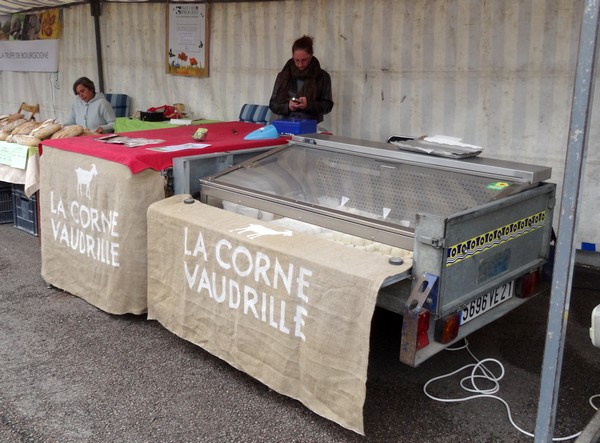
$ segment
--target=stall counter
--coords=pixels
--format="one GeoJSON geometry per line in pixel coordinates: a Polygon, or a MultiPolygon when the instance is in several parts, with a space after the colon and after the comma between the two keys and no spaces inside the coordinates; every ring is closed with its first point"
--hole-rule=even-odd
{"type": "Polygon", "coordinates": [[[194,142],[191,136],[199,126],[191,126],[127,133],[122,135],[163,141],[150,145],[132,148],[104,143],[97,140],[100,136],[93,136],[43,141],[40,162],[40,216],[42,267],[42,276],[47,283],[84,299],[96,307],[113,314],[143,314],[146,310],[147,262],[146,211],[149,205],[165,197],[165,179],[160,172],[171,166],[174,156],[210,154],[286,144],[284,138],[265,140],[244,140],[244,136],[258,128],[254,123],[224,122],[207,125],[208,132],[204,148],[169,151],[158,151],[154,149],[194,142]]]}

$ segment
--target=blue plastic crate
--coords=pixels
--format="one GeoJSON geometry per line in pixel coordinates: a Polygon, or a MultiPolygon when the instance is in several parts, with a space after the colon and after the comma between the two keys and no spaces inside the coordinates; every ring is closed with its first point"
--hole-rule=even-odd
{"type": "Polygon", "coordinates": [[[14,215],[12,193],[12,184],[3,182],[0,182],[0,224],[12,223],[14,219],[14,215]]]}
{"type": "Polygon", "coordinates": [[[14,185],[12,190],[14,213],[14,225],[16,228],[36,236],[38,235],[38,224],[37,201],[36,196],[32,194],[31,198],[27,198],[25,194],[23,185],[14,185]]]}
{"type": "Polygon", "coordinates": [[[272,122],[272,123],[276,128],[279,134],[290,134],[294,135],[299,134],[313,133],[317,132],[317,120],[297,119],[279,119],[272,122]]]}

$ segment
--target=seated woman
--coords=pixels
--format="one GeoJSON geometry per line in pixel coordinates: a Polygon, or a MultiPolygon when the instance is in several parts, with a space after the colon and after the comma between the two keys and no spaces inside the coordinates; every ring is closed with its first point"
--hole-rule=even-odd
{"type": "Polygon", "coordinates": [[[73,90],[77,97],[71,108],[70,115],[63,123],[65,125],[77,124],[83,127],[100,134],[109,132],[113,132],[113,128],[116,117],[113,108],[102,92],[96,92],[94,83],[88,77],[81,77],[74,82],[73,90]]]}

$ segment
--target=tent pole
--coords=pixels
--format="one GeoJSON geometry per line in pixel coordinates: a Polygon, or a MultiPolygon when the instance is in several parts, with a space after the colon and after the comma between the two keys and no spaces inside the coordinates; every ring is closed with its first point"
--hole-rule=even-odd
{"type": "Polygon", "coordinates": [[[600,0],[585,0],[581,25],[578,56],[575,77],[569,134],[565,165],[558,234],[556,247],[547,331],[543,362],[538,410],[535,433],[535,443],[552,442],[554,430],[567,325],[575,250],[575,229],[577,225],[577,208],[582,178],[583,164],[585,160],[589,121],[591,113],[590,100],[592,93],[594,66],[599,18],[600,0]]]}
{"type": "Polygon", "coordinates": [[[97,62],[98,72],[98,81],[99,91],[103,92],[105,91],[104,86],[103,65],[102,58],[102,50],[100,28],[100,23],[99,19],[101,14],[101,7],[100,0],[90,0],[91,13],[94,18],[95,37],[96,47],[97,62]]]}

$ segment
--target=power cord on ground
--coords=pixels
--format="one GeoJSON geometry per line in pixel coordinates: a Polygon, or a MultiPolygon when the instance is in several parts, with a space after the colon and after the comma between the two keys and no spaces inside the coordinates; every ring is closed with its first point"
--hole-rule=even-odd
{"type": "MultiPolygon", "coordinates": [[[[423,387],[423,391],[427,397],[438,402],[451,403],[462,402],[478,398],[490,398],[499,401],[505,406],[509,420],[512,426],[520,432],[529,437],[534,437],[534,434],[526,431],[517,425],[512,418],[510,407],[506,401],[500,397],[495,395],[498,391],[500,387],[499,381],[503,378],[505,373],[504,367],[500,361],[492,358],[488,358],[480,360],[470,351],[468,341],[464,339],[465,344],[459,347],[447,348],[448,351],[456,351],[465,349],[477,363],[466,365],[450,373],[446,374],[430,379],[423,387]],[[443,398],[437,397],[428,392],[428,388],[431,383],[441,379],[451,377],[470,368],[470,375],[465,377],[460,380],[460,385],[464,391],[475,394],[462,398],[443,398]],[[477,381],[482,379],[492,384],[492,388],[484,389],[477,386],[477,381]],[[499,375],[495,375],[485,364],[494,364],[498,366],[499,370],[499,375]]],[[[581,431],[577,433],[566,437],[553,438],[553,441],[564,441],[574,439],[580,435],[581,431]]],[[[589,398],[589,403],[594,409],[598,410],[593,401],[596,398],[600,398],[600,393],[589,398]]]]}

